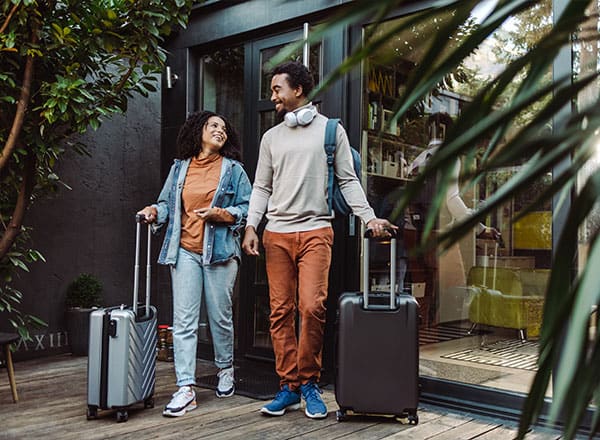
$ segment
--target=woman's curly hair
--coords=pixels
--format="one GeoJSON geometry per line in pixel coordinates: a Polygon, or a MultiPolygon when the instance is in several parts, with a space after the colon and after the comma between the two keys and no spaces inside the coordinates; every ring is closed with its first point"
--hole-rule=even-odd
{"type": "Polygon", "coordinates": [[[202,134],[205,126],[209,119],[214,116],[221,118],[225,123],[227,138],[225,143],[219,152],[222,156],[236,160],[241,162],[241,145],[237,131],[224,116],[211,111],[205,110],[191,113],[180,130],[177,139],[178,155],[179,160],[197,156],[200,152],[202,148],[202,134]]]}

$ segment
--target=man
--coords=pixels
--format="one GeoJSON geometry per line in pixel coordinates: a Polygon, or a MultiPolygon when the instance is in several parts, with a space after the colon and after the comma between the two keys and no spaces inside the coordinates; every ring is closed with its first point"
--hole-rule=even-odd
{"type": "MultiPolygon", "coordinates": [[[[332,216],[327,204],[327,166],[324,148],[324,137],[327,118],[319,114],[307,97],[314,85],[307,68],[296,62],[288,62],[274,68],[271,84],[272,98],[278,115],[284,116],[284,121],[266,132],[261,141],[258,164],[250,202],[246,229],[242,247],[248,255],[259,255],[259,241],[256,230],[264,214],[268,220],[263,237],[270,297],[270,329],[276,361],[276,370],[280,378],[280,390],[273,401],[260,409],[263,414],[281,416],[288,410],[300,408],[301,394],[306,403],[305,414],[311,418],[323,418],[327,416],[327,409],[320,396],[321,392],[317,384],[320,376],[328,281],[333,239],[332,216]],[[301,334],[297,340],[295,325],[297,303],[301,321],[301,334]]],[[[338,125],[335,161],[335,172],[341,191],[354,214],[361,218],[376,236],[387,236],[389,229],[397,229],[389,221],[377,218],[369,205],[353,167],[349,143],[344,129],[338,125]]]]}

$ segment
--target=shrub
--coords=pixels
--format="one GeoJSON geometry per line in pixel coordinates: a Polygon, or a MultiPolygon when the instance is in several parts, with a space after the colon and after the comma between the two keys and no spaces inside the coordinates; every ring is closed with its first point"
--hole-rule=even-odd
{"type": "Polygon", "coordinates": [[[103,288],[101,283],[94,275],[88,274],[81,274],[71,282],[67,289],[65,303],[67,307],[73,307],[90,308],[96,306],[100,306],[102,299],[102,292],[103,288]]]}

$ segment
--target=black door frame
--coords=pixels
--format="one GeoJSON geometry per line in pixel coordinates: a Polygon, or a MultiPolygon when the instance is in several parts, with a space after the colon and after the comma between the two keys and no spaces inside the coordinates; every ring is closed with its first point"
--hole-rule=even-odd
{"type": "MultiPolygon", "coordinates": [[[[263,99],[260,95],[260,83],[261,51],[268,48],[292,42],[302,38],[302,29],[298,27],[298,30],[262,37],[249,42],[245,46],[245,74],[244,89],[246,93],[245,101],[244,138],[245,142],[244,155],[245,166],[252,182],[254,178],[258,158],[260,139],[259,127],[260,113],[272,110],[275,106],[267,99],[263,99]]],[[[239,311],[240,315],[238,335],[238,357],[272,361],[274,357],[271,349],[254,347],[255,301],[260,296],[268,298],[268,285],[256,283],[257,258],[244,255],[242,261],[240,278],[242,282],[239,311]]]]}
{"type": "MultiPolygon", "coordinates": [[[[350,267],[358,267],[359,257],[359,241],[357,237],[358,222],[351,227],[348,219],[339,219],[333,223],[335,236],[329,284],[329,297],[327,303],[327,319],[324,344],[323,363],[326,380],[332,379],[328,373],[333,373],[335,320],[337,309],[337,298],[344,291],[357,289],[359,281],[359,271],[346,269],[350,267]]],[[[246,70],[244,89],[248,94],[245,100],[246,116],[244,125],[245,153],[244,158],[249,175],[253,178],[258,158],[259,142],[259,114],[263,111],[273,110],[273,104],[267,99],[260,99],[260,50],[300,39],[303,33],[302,26],[298,25],[295,30],[262,37],[246,43],[246,70]]],[[[241,277],[245,290],[240,299],[240,313],[246,314],[240,321],[241,325],[238,334],[238,348],[240,356],[253,359],[273,360],[273,350],[253,347],[254,300],[258,294],[265,295],[267,286],[255,286],[254,281],[256,263],[255,258],[244,256],[241,277]]],[[[333,29],[321,39],[321,70],[323,77],[341,63],[348,49],[346,29],[333,29]]],[[[330,87],[327,91],[317,98],[320,103],[321,110],[325,115],[339,117],[344,121],[348,121],[346,100],[349,83],[347,78],[343,78],[330,87]]]]}
{"type": "MultiPolygon", "coordinates": [[[[524,401],[525,395],[431,378],[421,378],[422,399],[426,402],[498,416],[518,418],[524,401]]],[[[357,67],[324,94],[322,109],[325,114],[343,118],[351,143],[355,146],[359,146],[361,124],[360,113],[362,97],[361,72],[357,67]]],[[[228,21],[227,32],[219,25],[217,33],[213,35],[209,29],[199,24],[207,21],[214,26],[222,21],[211,14],[215,6],[203,8],[203,13],[192,26],[197,25],[206,30],[200,33],[181,33],[174,41],[170,56],[171,68],[184,73],[189,66],[189,48],[205,44],[215,45],[214,37],[219,41],[227,35],[235,35],[239,25],[228,21]]],[[[356,288],[358,284],[358,270],[346,271],[347,267],[359,267],[360,240],[335,240],[344,244],[343,260],[335,257],[332,266],[332,281],[330,287],[334,298],[340,291],[356,288]]],[[[362,38],[362,27],[369,23],[362,23],[346,31],[339,31],[336,38],[324,38],[323,43],[323,71],[327,73],[340,63],[351,47],[356,47],[362,38]]],[[[181,99],[187,99],[180,91],[175,90],[170,93],[163,93],[163,110],[170,108],[162,129],[163,139],[172,138],[178,126],[185,118],[186,109],[180,105],[181,99]]],[[[258,141],[248,133],[256,133],[257,113],[247,101],[245,110],[248,116],[245,120],[243,132],[245,143],[245,161],[252,179],[258,153],[258,141]]],[[[302,21],[311,19],[308,9],[305,16],[299,13],[286,12],[288,18],[272,21],[268,28],[274,32],[294,28],[300,29],[302,21]]],[[[571,69],[572,61],[567,49],[554,62],[555,72],[571,69]]],[[[258,25],[253,28],[240,23],[240,32],[252,30],[252,38],[268,39],[266,28],[258,25]]],[[[392,18],[426,8],[434,2],[426,0],[405,8],[393,14],[392,18]]],[[[240,277],[240,302],[245,301],[244,296],[248,274],[245,268],[249,264],[245,256],[240,277]]],[[[555,240],[564,224],[564,214],[563,210],[553,223],[555,240]]],[[[552,0],[555,12],[563,9],[567,0],[552,0]]],[[[249,335],[240,325],[238,333],[238,343],[249,335]]],[[[241,42],[249,35],[239,34],[226,40],[241,42]]],[[[170,157],[168,144],[163,140],[163,156],[170,157]]],[[[251,79],[247,78],[244,83],[244,90],[251,90],[251,79]]],[[[246,58],[245,71],[250,72],[252,60],[246,58]]],[[[261,2],[247,3],[260,9],[261,2]]],[[[299,2],[293,4],[304,10],[299,2]]],[[[163,160],[164,167],[171,160],[163,160]]],[[[335,306],[328,311],[335,313],[335,306]]],[[[224,18],[227,11],[222,10],[224,18]]]]}

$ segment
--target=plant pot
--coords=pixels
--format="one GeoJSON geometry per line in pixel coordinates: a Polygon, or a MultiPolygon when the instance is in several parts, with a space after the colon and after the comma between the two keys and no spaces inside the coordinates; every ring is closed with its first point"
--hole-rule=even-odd
{"type": "Polygon", "coordinates": [[[89,321],[92,308],[68,308],[66,314],[66,318],[69,344],[70,344],[72,354],[79,356],[86,356],[88,353],[89,335],[89,321]]]}

